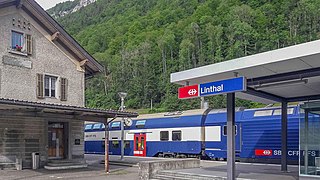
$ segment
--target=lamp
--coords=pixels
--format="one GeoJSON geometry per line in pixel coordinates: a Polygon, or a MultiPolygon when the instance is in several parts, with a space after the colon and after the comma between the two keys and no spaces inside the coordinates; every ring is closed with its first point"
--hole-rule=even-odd
{"type": "Polygon", "coordinates": [[[300,79],[298,80],[282,81],[278,82],[266,83],[260,84],[253,87],[255,90],[259,90],[264,89],[275,87],[283,87],[291,85],[306,84],[308,83],[308,79],[300,79]]]}

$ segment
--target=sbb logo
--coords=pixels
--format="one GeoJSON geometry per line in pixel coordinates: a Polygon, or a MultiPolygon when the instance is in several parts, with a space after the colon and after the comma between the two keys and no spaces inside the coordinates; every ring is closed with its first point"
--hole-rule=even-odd
{"type": "Polygon", "coordinates": [[[189,95],[191,96],[196,94],[197,92],[197,90],[195,89],[190,89],[188,92],[189,95]]]}
{"type": "Polygon", "coordinates": [[[272,156],[272,150],[266,150],[256,149],[255,151],[255,155],[258,156],[272,156]]]}
{"type": "Polygon", "coordinates": [[[265,150],[264,149],[263,154],[268,156],[268,155],[272,154],[270,150],[265,150]]]}
{"type": "Polygon", "coordinates": [[[179,88],[178,93],[178,95],[179,99],[190,98],[194,97],[198,97],[199,96],[199,92],[198,88],[199,89],[198,85],[191,85],[193,86],[188,86],[179,88]]]}

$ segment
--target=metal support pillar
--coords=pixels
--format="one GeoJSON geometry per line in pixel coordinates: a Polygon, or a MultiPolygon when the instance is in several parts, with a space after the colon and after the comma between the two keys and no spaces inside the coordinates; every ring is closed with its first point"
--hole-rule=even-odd
{"type": "Polygon", "coordinates": [[[109,165],[109,127],[108,123],[104,123],[105,127],[105,172],[108,173],[109,173],[109,168],[110,170],[109,165]]]}
{"type": "Polygon", "coordinates": [[[121,160],[124,160],[124,118],[122,118],[121,123],[121,160]]]}
{"type": "Polygon", "coordinates": [[[235,177],[235,93],[228,93],[227,96],[227,179],[229,180],[233,180],[237,179],[235,177]]]}
{"type": "Polygon", "coordinates": [[[306,176],[308,173],[308,154],[309,156],[308,149],[308,126],[309,128],[308,119],[308,113],[309,113],[306,109],[305,112],[305,121],[304,136],[304,169],[306,176]]]}
{"type": "Polygon", "coordinates": [[[287,111],[288,107],[287,102],[282,102],[281,117],[281,171],[287,171],[287,111]]]}

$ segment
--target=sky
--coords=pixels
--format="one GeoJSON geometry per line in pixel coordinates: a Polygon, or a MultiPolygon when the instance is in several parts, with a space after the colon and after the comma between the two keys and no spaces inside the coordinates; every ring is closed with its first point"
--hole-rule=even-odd
{"type": "Polygon", "coordinates": [[[53,7],[58,3],[63,2],[68,0],[35,0],[46,10],[52,7],[53,7]]]}

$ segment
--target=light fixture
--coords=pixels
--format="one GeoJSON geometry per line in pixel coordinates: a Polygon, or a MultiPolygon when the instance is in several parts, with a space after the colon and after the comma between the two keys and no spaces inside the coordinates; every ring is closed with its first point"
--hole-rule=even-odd
{"type": "Polygon", "coordinates": [[[120,92],[117,94],[121,97],[119,98],[125,98],[127,95],[128,94],[124,92],[120,92]]]}
{"type": "Polygon", "coordinates": [[[265,83],[254,86],[253,88],[256,90],[266,89],[276,87],[284,87],[292,85],[306,84],[308,83],[308,79],[301,79],[297,80],[283,81],[282,81],[270,83],[265,83]]]}

